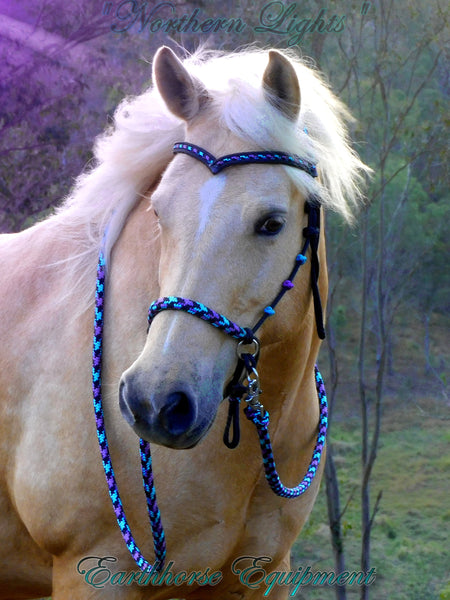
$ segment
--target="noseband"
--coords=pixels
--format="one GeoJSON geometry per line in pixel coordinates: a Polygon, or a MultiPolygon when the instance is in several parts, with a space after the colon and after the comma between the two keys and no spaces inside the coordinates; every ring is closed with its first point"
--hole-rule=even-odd
{"type": "MultiPolygon", "coordinates": [[[[307,252],[309,248],[311,259],[311,284],[317,333],[321,340],[325,337],[322,308],[318,286],[319,270],[318,250],[320,233],[320,203],[311,197],[305,204],[305,211],[308,217],[308,225],[302,230],[305,241],[288,278],[281,285],[281,289],[270,305],[264,308],[261,316],[253,328],[242,327],[217,312],[194,300],[171,296],[160,298],[151,304],[148,315],[148,328],[160,312],[168,310],[182,311],[205,321],[238,341],[237,351],[238,361],[232,380],[225,391],[229,401],[229,411],[223,441],[230,448],[235,448],[239,443],[239,406],[242,399],[247,403],[244,412],[247,418],[255,424],[259,438],[266,478],[271,488],[277,495],[288,498],[298,497],[310,487],[320,462],[325,442],[327,426],[327,401],[323,381],[316,365],[315,370],[316,388],[320,406],[319,429],[316,443],[307,472],[302,481],[294,488],[287,488],[281,482],[275,466],[268,429],[270,417],[258,399],[261,393],[257,368],[260,344],[256,334],[267,318],[275,314],[276,307],[287,291],[294,287],[294,279],[301,266],[307,262],[307,252]],[[231,428],[234,432],[230,441],[231,428]]],[[[98,265],[93,350],[93,394],[98,438],[105,473],[118,524],[126,544],[137,565],[144,571],[159,570],[163,568],[166,552],[165,537],[156,500],[149,443],[140,439],[140,451],[143,483],[146,496],[148,513],[153,536],[156,561],[153,566],[145,559],[136,544],[130,530],[120,498],[110,457],[103,416],[101,386],[101,357],[102,353],[105,264],[103,253],[101,251],[98,265]]],[[[231,166],[250,164],[279,164],[300,169],[313,177],[318,176],[315,165],[297,156],[279,152],[248,152],[228,155],[217,158],[199,146],[183,142],[174,144],[173,152],[186,154],[202,162],[214,175],[231,166]]]]}

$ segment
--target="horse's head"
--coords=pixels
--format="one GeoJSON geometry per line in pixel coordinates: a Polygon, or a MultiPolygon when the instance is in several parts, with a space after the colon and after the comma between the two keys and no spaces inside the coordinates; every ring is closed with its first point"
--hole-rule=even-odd
{"type": "MultiPolygon", "coordinates": [[[[289,274],[302,243],[302,230],[305,225],[305,199],[288,174],[289,167],[281,165],[248,164],[232,166],[215,175],[201,162],[183,154],[177,154],[165,171],[151,201],[152,207],[159,220],[161,252],[159,271],[160,296],[179,296],[200,302],[223,314],[243,327],[252,326],[278,292],[283,281],[289,274]]],[[[138,435],[152,442],[176,448],[191,448],[205,435],[212,423],[236,364],[236,341],[203,321],[181,312],[166,311],[154,317],[145,346],[140,356],[121,378],[120,397],[122,413],[138,435]]],[[[209,150],[215,157],[257,149],[230,129],[220,114],[217,97],[193,76],[168,48],[162,48],[155,57],[154,77],[160,93],[170,111],[186,122],[186,141],[209,150]]],[[[279,53],[272,51],[260,83],[260,95],[267,108],[259,115],[263,127],[275,112],[287,127],[293,127],[300,110],[300,89],[296,72],[289,60],[279,53]]],[[[312,321],[308,266],[296,282],[292,301],[280,303],[282,314],[263,330],[262,341],[274,344],[299,333],[299,314],[308,314],[308,323],[312,321]]]]}

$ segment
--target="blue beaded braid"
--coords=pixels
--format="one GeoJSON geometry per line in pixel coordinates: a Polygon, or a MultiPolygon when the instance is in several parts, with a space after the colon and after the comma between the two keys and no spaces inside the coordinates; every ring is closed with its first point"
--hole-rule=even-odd
{"type": "Polygon", "coordinates": [[[204,149],[196,145],[184,142],[179,142],[174,144],[173,153],[184,153],[199,160],[208,167],[213,174],[217,174],[222,170],[230,166],[248,164],[281,164],[298,168],[304,171],[312,177],[317,177],[317,170],[314,164],[294,154],[288,154],[276,151],[252,151],[227,155],[217,158],[204,149]]]}
{"type": "Polygon", "coordinates": [[[267,411],[262,412],[249,405],[244,408],[244,412],[249,420],[255,424],[258,433],[266,478],[272,490],[279,496],[287,498],[295,498],[303,494],[310,486],[316,474],[321,458],[325,443],[328,421],[328,411],[326,394],[323,380],[317,366],[315,366],[315,378],[320,407],[319,430],[316,443],[310,463],[306,473],[301,482],[295,488],[288,488],[283,485],[277,472],[271,444],[270,436],[268,431],[269,421],[269,415],[267,411]]]}
{"type": "Polygon", "coordinates": [[[105,426],[102,403],[101,371],[102,361],[103,333],[104,290],[105,284],[105,261],[102,251],[99,257],[97,273],[94,332],[93,341],[93,400],[97,431],[97,435],[105,474],[109,492],[118,524],[125,542],[133,558],[140,569],[150,572],[153,568],[158,571],[163,568],[166,554],[165,536],[157,503],[153,477],[152,462],[149,443],[140,439],[140,452],[143,483],[147,501],[148,514],[153,535],[156,562],[152,566],[143,556],[134,539],[129,526],[121,500],[111,460],[105,426]]]}
{"type": "Polygon", "coordinates": [[[251,342],[253,338],[251,331],[238,325],[219,313],[196,301],[173,296],[157,299],[150,307],[148,315],[148,325],[150,326],[152,321],[157,314],[165,310],[180,310],[198,317],[224,332],[237,340],[251,342]]]}

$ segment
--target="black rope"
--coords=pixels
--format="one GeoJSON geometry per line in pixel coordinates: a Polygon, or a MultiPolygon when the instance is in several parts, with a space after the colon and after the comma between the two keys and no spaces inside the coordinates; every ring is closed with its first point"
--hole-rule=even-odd
{"type": "Polygon", "coordinates": [[[311,252],[311,285],[313,297],[316,325],[318,337],[321,339],[325,339],[325,331],[323,321],[323,313],[318,283],[320,268],[318,256],[318,251],[320,236],[320,206],[315,200],[305,203],[305,211],[308,215],[308,226],[303,229],[303,236],[310,242],[311,252]]]}
{"type": "Polygon", "coordinates": [[[232,378],[225,391],[225,396],[229,401],[228,414],[223,436],[223,442],[228,448],[233,449],[239,445],[240,439],[240,429],[239,414],[240,402],[242,398],[248,391],[247,387],[241,383],[242,378],[245,370],[249,371],[253,366],[255,369],[259,358],[259,353],[255,356],[245,353],[239,359],[232,378]],[[232,436],[230,440],[230,432],[232,432],[232,436]]]}
{"type": "MultiPolygon", "coordinates": [[[[240,398],[230,397],[229,400],[229,405],[227,419],[223,436],[223,443],[230,449],[234,449],[239,445],[240,439],[240,424],[239,420],[240,398]],[[230,433],[232,427],[232,436],[230,440],[230,433]]],[[[242,395],[245,393],[245,389],[243,385],[242,395]]]]}
{"type": "Polygon", "coordinates": [[[228,397],[229,403],[227,420],[223,436],[223,442],[228,448],[233,449],[238,446],[240,439],[239,408],[241,399],[247,389],[240,383],[244,370],[245,365],[243,360],[239,358],[232,378],[225,391],[225,398],[228,397]],[[230,432],[232,428],[232,437],[230,440],[230,432]]]}

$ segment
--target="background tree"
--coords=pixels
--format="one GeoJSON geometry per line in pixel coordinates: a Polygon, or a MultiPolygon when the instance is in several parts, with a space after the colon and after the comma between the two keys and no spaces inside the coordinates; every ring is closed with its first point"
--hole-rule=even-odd
{"type": "MultiPolygon", "coordinates": [[[[367,194],[367,203],[362,212],[359,229],[361,268],[356,271],[361,282],[359,351],[357,360],[362,422],[361,453],[362,466],[361,489],[361,569],[366,572],[370,567],[370,538],[375,516],[381,497],[380,490],[375,501],[371,500],[370,481],[380,439],[382,406],[387,368],[390,364],[392,376],[392,348],[395,338],[394,319],[399,308],[407,306],[416,293],[423,298],[423,290],[417,290],[418,279],[412,277],[422,270],[431,251],[439,265],[440,284],[448,284],[442,253],[439,257],[431,250],[437,244],[443,250],[442,237],[445,220],[438,223],[435,218],[449,213],[448,194],[430,196],[422,180],[424,162],[445,165],[444,155],[435,154],[435,148],[442,147],[440,139],[444,130],[444,96],[439,75],[443,65],[441,60],[443,53],[442,35],[445,30],[446,18],[440,6],[409,2],[407,6],[387,0],[372,3],[370,14],[363,25],[354,11],[347,20],[349,36],[339,39],[339,60],[349,66],[341,71],[341,93],[356,111],[358,122],[353,134],[367,141],[362,154],[375,170],[375,176],[367,194]],[[430,119],[430,102],[433,102],[433,125],[430,119]]],[[[332,531],[335,547],[340,548],[343,541],[336,504],[332,531]]],[[[333,469],[327,464],[328,502],[336,497],[335,483],[331,484],[333,469]]],[[[348,252],[342,244],[338,247],[339,262],[348,260],[348,252]]],[[[369,586],[361,586],[361,598],[369,598],[369,586]]],[[[345,598],[345,591],[341,588],[335,592],[338,598],[345,598]]],[[[334,356],[336,351],[330,346],[330,353],[334,356]]]]}

